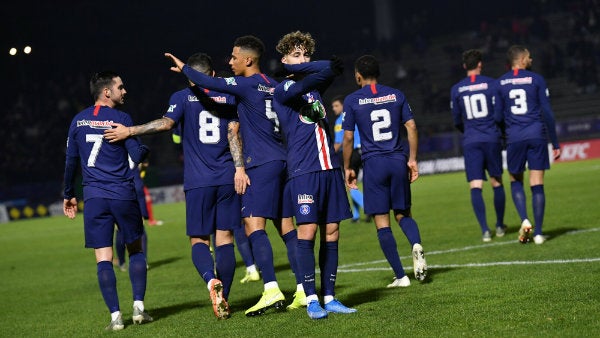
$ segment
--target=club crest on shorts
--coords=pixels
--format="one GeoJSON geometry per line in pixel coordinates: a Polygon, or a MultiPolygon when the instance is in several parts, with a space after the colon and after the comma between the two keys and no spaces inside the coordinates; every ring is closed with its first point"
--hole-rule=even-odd
{"type": "Polygon", "coordinates": [[[307,215],[309,214],[311,209],[309,205],[304,204],[299,207],[300,214],[301,213],[303,215],[307,215]]]}

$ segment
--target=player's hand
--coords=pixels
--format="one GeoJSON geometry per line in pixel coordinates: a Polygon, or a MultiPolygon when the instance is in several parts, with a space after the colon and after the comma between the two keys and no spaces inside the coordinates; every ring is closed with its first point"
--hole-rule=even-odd
{"type": "Polygon", "coordinates": [[[237,194],[241,195],[245,193],[246,189],[250,184],[250,180],[243,167],[236,167],[236,170],[234,176],[234,184],[235,190],[237,194]]]}
{"type": "Polygon", "coordinates": [[[556,149],[553,149],[553,154],[554,160],[558,160],[556,159],[560,158],[561,154],[562,153],[560,148],[556,149]]]}
{"type": "Polygon", "coordinates": [[[342,74],[344,70],[344,64],[342,59],[334,55],[330,60],[330,67],[336,76],[342,74]]]}
{"type": "Polygon", "coordinates": [[[355,171],[352,169],[345,169],[345,177],[346,185],[351,189],[358,189],[357,182],[357,177],[355,171]]]}
{"type": "Polygon", "coordinates": [[[407,165],[409,170],[409,177],[410,183],[412,183],[418,179],[419,175],[417,162],[415,161],[408,161],[407,165]]]}
{"type": "Polygon", "coordinates": [[[66,216],[71,219],[74,219],[76,215],[77,211],[77,201],[75,197],[74,197],[70,199],[64,199],[63,206],[63,211],[66,216]]]}
{"type": "Polygon", "coordinates": [[[179,73],[181,73],[182,69],[185,64],[185,63],[170,53],[165,53],[164,55],[174,63],[176,65],[174,67],[170,67],[170,70],[179,73]]]}
{"type": "Polygon", "coordinates": [[[112,128],[104,131],[104,138],[108,140],[110,144],[111,143],[112,143],[124,140],[128,137],[130,136],[130,131],[129,127],[127,127],[119,123],[113,123],[111,124],[112,128]]]}

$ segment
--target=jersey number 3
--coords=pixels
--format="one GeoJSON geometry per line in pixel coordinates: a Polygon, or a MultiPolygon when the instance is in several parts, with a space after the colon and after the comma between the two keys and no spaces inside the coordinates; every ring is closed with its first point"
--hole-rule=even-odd
{"type": "Polygon", "coordinates": [[[525,89],[513,89],[509,91],[509,97],[514,100],[514,105],[511,106],[511,112],[516,115],[521,115],[526,114],[528,109],[527,102],[527,95],[525,89]]]}

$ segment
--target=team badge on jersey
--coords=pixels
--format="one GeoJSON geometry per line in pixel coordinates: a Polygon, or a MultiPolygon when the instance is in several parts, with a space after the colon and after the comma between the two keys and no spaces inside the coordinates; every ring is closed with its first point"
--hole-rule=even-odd
{"type": "Polygon", "coordinates": [[[300,206],[299,210],[302,215],[307,215],[309,214],[311,209],[309,205],[304,204],[300,206]]]}
{"type": "Polygon", "coordinates": [[[231,85],[236,86],[237,84],[234,77],[227,77],[229,78],[224,78],[226,82],[227,85],[231,85]]]}

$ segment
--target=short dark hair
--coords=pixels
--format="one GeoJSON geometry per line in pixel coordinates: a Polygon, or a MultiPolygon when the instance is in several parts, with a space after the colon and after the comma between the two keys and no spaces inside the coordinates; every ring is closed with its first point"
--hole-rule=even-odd
{"type": "Polygon", "coordinates": [[[380,73],[379,67],[379,63],[375,57],[371,55],[363,55],[356,60],[355,65],[355,69],[363,78],[367,79],[372,78],[376,79],[379,77],[380,73]]]}
{"type": "Polygon", "coordinates": [[[116,72],[107,70],[105,71],[98,72],[92,75],[89,85],[90,85],[90,92],[95,102],[99,98],[101,93],[104,88],[110,87],[113,82],[113,79],[120,76],[116,72]]]}
{"type": "Polygon", "coordinates": [[[213,71],[213,66],[211,57],[205,53],[199,53],[192,54],[187,60],[187,64],[194,69],[206,74],[211,75],[213,71]]]}
{"type": "Polygon", "coordinates": [[[265,49],[264,43],[258,38],[254,36],[250,35],[239,37],[234,41],[234,47],[239,47],[242,49],[250,50],[256,53],[256,54],[259,59],[262,55],[265,49]]]}
{"type": "Polygon", "coordinates": [[[462,55],[462,59],[463,63],[465,66],[466,70],[471,70],[476,69],[478,65],[482,60],[482,54],[479,50],[473,49],[472,49],[465,51],[462,55]]]}
{"type": "Polygon", "coordinates": [[[526,52],[527,52],[527,48],[521,45],[512,45],[508,50],[506,56],[508,65],[513,66],[516,61],[518,61],[521,56],[526,52]]]}
{"type": "Polygon", "coordinates": [[[337,95],[332,98],[331,103],[332,104],[337,101],[339,101],[343,104],[345,97],[346,96],[339,94],[341,95],[337,95]]]}

